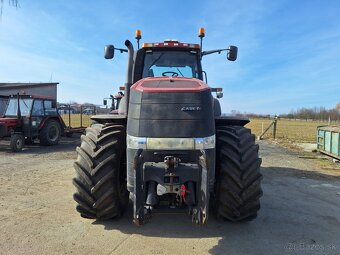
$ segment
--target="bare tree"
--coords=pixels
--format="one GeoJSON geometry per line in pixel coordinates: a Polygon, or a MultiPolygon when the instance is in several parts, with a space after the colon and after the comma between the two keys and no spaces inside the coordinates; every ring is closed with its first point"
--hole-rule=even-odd
{"type": "MultiPolygon", "coordinates": [[[[17,0],[8,0],[8,5],[13,6],[16,8],[20,7],[19,6],[19,1],[17,0]]],[[[4,2],[4,0],[0,0],[0,17],[2,17],[4,2]]]]}
{"type": "Polygon", "coordinates": [[[282,114],[281,116],[285,118],[295,119],[298,118],[298,119],[313,120],[327,121],[329,118],[333,121],[339,121],[340,119],[340,110],[335,108],[331,109],[327,109],[324,107],[315,107],[311,108],[302,108],[295,110],[292,111],[288,114],[282,114]]]}

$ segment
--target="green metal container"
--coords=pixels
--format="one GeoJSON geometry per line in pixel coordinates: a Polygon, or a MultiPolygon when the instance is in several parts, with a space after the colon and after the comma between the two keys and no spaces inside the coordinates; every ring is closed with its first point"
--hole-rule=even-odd
{"type": "Polygon", "coordinates": [[[335,158],[340,159],[340,125],[335,125],[337,126],[321,126],[317,127],[317,147],[320,152],[331,156],[335,158]]]}

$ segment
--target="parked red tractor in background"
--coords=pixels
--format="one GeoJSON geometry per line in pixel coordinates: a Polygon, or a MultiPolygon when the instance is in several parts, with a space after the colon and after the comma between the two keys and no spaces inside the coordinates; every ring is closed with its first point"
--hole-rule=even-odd
{"type": "Polygon", "coordinates": [[[21,95],[9,96],[6,110],[0,120],[0,139],[9,138],[12,151],[16,152],[22,150],[25,144],[32,144],[36,139],[40,139],[40,144],[45,145],[55,145],[59,142],[61,135],[64,131],[65,125],[56,108],[56,102],[53,98],[25,95],[21,95]]]}

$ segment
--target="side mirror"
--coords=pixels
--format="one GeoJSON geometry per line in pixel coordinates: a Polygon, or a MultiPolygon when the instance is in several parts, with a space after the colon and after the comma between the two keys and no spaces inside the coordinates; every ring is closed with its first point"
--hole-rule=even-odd
{"type": "Polygon", "coordinates": [[[228,51],[227,55],[227,59],[230,61],[235,61],[237,58],[238,48],[235,46],[230,45],[228,51]]]}
{"type": "Polygon", "coordinates": [[[103,101],[103,105],[107,106],[105,105],[107,105],[107,100],[105,98],[103,101]]]}
{"type": "Polygon", "coordinates": [[[223,97],[223,92],[216,92],[216,97],[219,99],[223,97]]]}
{"type": "Polygon", "coordinates": [[[114,46],[112,45],[106,45],[104,51],[104,58],[107,59],[112,59],[114,56],[114,46]]]}

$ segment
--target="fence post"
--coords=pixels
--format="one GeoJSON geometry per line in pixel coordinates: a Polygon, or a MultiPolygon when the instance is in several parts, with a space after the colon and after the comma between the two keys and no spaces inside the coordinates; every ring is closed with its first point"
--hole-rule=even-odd
{"type": "Polygon", "coordinates": [[[69,112],[68,110],[68,118],[69,116],[68,120],[69,118],[69,124],[68,122],[70,128],[71,126],[71,112],[70,114],[71,109],[71,105],[69,105],[69,110],[68,108],[69,112]]]}
{"type": "Polygon", "coordinates": [[[274,118],[273,134],[274,139],[276,139],[277,124],[277,121],[278,117],[276,114],[274,118]]]}
{"type": "Polygon", "coordinates": [[[82,118],[83,114],[83,105],[81,105],[80,110],[80,127],[83,127],[83,122],[82,118]]]}
{"type": "Polygon", "coordinates": [[[269,129],[273,126],[273,135],[275,140],[276,136],[276,132],[277,124],[278,117],[279,116],[275,115],[274,119],[266,129],[258,136],[258,140],[261,140],[262,138],[269,129]]]}

